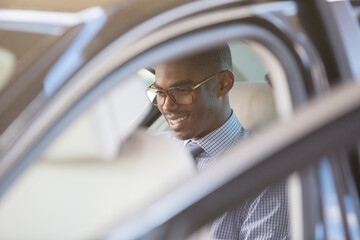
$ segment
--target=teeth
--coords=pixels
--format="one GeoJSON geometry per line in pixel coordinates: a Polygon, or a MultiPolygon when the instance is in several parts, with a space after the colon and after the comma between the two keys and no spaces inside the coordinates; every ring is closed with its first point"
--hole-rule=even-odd
{"type": "Polygon", "coordinates": [[[181,121],[186,119],[188,117],[186,116],[173,120],[170,121],[174,124],[175,124],[181,121]]]}

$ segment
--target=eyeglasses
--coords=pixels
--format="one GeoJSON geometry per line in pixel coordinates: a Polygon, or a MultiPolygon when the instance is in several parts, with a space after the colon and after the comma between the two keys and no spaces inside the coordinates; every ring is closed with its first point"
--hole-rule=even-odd
{"type": "Polygon", "coordinates": [[[219,74],[220,73],[216,73],[216,74],[202,81],[198,84],[194,86],[171,87],[167,90],[164,90],[157,87],[153,84],[149,87],[148,86],[147,95],[151,103],[155,106],[162,106],[164,103],[167,96],[169,96],[173,102],[179,105],[188,105],[193,103],[194,99],[194,91],[203,84],[210,80],[219,74]]]}

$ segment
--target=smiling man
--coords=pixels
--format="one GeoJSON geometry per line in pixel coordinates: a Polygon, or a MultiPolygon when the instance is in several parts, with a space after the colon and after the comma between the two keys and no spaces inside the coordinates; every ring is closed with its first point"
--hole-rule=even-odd
{"type": "MultiPolygon", "coordinates": [[[[156,77],[155,83],[148,88],[148,95],[153,104],[158,107],[168,123],[174,135],[192,154],[198,169],[203,170],[207,168],[224,152],[235,147],[237,143],[244,141],[252,133],[242,127],[232,110],[229,103],[229,94],[234,82],[234,76],[232,72],[232,63],[230,50],[228,45],[173,61],[157,65],[155,69],[156,77]]],[[[238,208],[227,212],[212,223],[210,231],[216,239],[286,239],[289,233],[286,191],[284,183],[268,187],[258,195],[248,200],[238,208]]]]}
{"type": "Polygon", "coordinates": [[[205,136],[222,125],[231,116],[231,109],[229,104],[228,91],[232,88],[233,82],[233,75],[231,71],[231,65],[221,64],[220,56],[216,52],[209,54],[212,61],[204,61],[204,56],[200,55],[163,64],[156,67],[156,80],[155,87],[162,90],[158,96],[158,107],[168,122],[176,137],[183,140],[189,139],[198,140],[205,136]],[[209,66],[207,62],[209,62],[214,66],[209,66]],[[184,100],[184,104],[178,103],[184,100]],[[161,105],[159,103],[161,97],[161,105]]]}

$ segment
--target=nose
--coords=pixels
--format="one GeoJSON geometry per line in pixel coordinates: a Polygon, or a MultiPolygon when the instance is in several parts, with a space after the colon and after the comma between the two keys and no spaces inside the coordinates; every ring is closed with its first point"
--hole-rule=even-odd
{"type": "Polygon", "coordinates": [[[174,102],[168,95],[166,95],[164,101],[163,105],[162,106],[163,111],[171,111],[178,108],[180,106],[174,102]]]}

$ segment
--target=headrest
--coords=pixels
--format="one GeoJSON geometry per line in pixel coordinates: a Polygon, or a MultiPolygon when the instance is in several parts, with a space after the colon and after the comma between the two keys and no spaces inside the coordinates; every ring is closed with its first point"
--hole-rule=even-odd
{"type": "Polygon", "coordinates": [[[276,117],[276,111],[272,88],[271,89],[270,85],[264,82],[235,82],[233,87],[229,93],[230,100],[230,104],[236,115],[239,121],[244,128],[250,130],[255,130],[276,117]]]}

